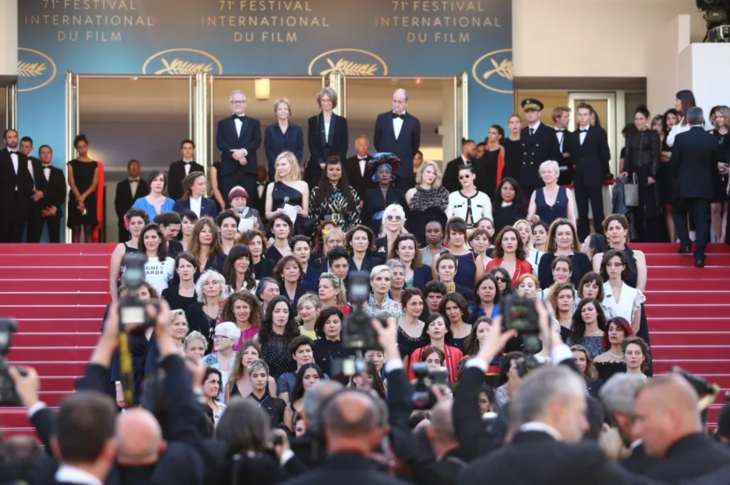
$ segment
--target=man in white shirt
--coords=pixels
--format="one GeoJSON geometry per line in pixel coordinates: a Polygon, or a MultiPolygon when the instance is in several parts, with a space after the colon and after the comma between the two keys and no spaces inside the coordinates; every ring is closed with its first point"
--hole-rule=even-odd
{"type": "Polygon", "coordinates": [[[399,159],[400,163],[394,187],[405,192],[416,184],[413,169],[413,160],[416,153],[420,150],[421,122],[407,111],[409,97],[406,89],[397,89],[392,95],[392,111],[380,114],[376,120],[374,138],[374,145],[377,151],[394,153],[399,159]]]}
{"type": "Polygon", "coordinates": [[[183,193],[182,182],[186,176],[193,172],[206,172],[203,166],[194,161],[195,153],[195,145],[192,140],[186,139],[181,144],[181,149],[182,159],[178,161],[171,163],[168,173],[168,193],[171,199],[176,201],[182,198],[183,193]]]}
{"type": "Polygon", "coordinates": [[[26,223],[27,215],[33,201],[35,187],[33,177],[28,168],[28,159],[26,155],[18,151],[18,135],[16,130],[9,129],[4,132],[5,149],[0,150],[0,243],[7,242],[22,243],[23,231],[26,223]]]}
{"type": "Polygon", "coordinates": [[[372,179],[372,172],[367,169],[367,164],[372,158],[369,154],[369,139],[364,135],[359,135],[355,141],[354,147],[356,152],[355,156],[348,158],[345,162],[345,169],[348,181],[358,194],[360,200],[364,201],[366,192],[370,189],[376,186],[372,179]]]}

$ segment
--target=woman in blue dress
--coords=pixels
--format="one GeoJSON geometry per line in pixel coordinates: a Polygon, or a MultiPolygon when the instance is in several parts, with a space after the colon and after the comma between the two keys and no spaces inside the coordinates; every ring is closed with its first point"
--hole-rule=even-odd
{"type": "Polygon", "coordinates": [[[149,194],[136,200],[133,205],[134,208],[139,208],[147,212],[150,222],[157,215],[164,212],[168,212],[172,211],[175,204],[173,200],[164,196],[162,192],[166,189],[167,179],[165,172],[157,170],[150,173],[148,180],[149,194]]]}

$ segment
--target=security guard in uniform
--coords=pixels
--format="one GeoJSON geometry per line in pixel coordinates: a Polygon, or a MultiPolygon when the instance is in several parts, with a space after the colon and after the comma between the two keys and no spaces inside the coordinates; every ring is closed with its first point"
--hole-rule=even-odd
{"type": "Polygon", "coordinates": [[[545,186],[539,175],[539,167],[544,161],[551,160],[559,161],[563,158],[554,129],[540,122],[540,116],[544,106],[538,99],[529,98],[522,101],[521,105],[528,125],[522,129],[520,139],[522,147],[522,162],[519,182],[524,195],[528,200],[535,189],[545,186]]]}

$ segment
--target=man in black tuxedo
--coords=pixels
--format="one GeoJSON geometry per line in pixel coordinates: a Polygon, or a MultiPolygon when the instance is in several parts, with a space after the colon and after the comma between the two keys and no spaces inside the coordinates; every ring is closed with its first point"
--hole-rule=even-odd
{"type": "Polygon", "coordinates": [[[27,227],[26,242],[31,243],[39,243],[42,235],[43,215],[42,213],[45,208],[42,201],[46,187],[47,181],[43,175],[43,167],[41,161],[31,155],[33,148],[33,140],[29,137],[25,136],[20,139],[19,151],[25,155],[28,159],[28,169],[33,179],[34,185],[34,192],[27,216],[26,227],[27,227]]]}
{"type": "Polygon", "coordinates": [[[444,172],[442,180],[442,185],[450,192],[455,192],[461,190],[461,184],[458,179],[459,171],[459,167],[466,165],[469,166],[477,159],[476,143],[472,140],[464,139],[461,144],[461,155],[447,163],[444,172]]]}
{"type": "Polygon", "coordinates": [[[520,138],[522,150],[522,163],[520,169],[520,178],[519,183],[525,198],[529,200],[533,191],[545,185],[539,175],[539,168],[542,163],[549,160],[560,160],[562,156],[554,129],[540,122],[541,113],[544,107],[543,103],[536,99],[524,99],[521,104],[528,125],[522,129],[520,138]]]}
{"type": "Polygon", "coordinates": [[[363,202],[366,192],[370,189],[376,186],[372,179],[372,174],[367,168],[367,163],[372,158],[369,154],[369,140],[365,135],[361,135],[356,138],[354,147],[356,151],[356,155],[345,160],[345,168],[348,182],[356,191],[361,201],[363,202]]]}
{"type": "Polygon", "coordinates": [[[552,117],[553,123],[562,156],[563,157],[557,160],[560,170],[558,185],[564,186],[573,185],[573,166],[568,149],[568,137],[571,133],[568,128],[570,120],[570,109],[566,107],[558,107],[553,110],[552,117]]]}
{"type": "Polygon", "coordinates": [[[34,200],[35,192],[33,176],[28,168],[29,164],[27,156],[18,151],[18,133],[13,129],[9,129],[4,132],[5,149],[0,150],[0,242],[11,242],[18,243],[22,242],[23,231],[26,223],[28,213],[34,200]]]}
{"type": "Polygon", "coordinates": [[[60,235],[62,219],[62,209],[66,200],[66,184],[64,172],[60,169],[52,166],[52,157],[53,155],[51,147],[47,145],[42,145],[39,149],[40,161],[42,165],[41,175],[46,182],[43,199],[39,201],[41,208],[41,219],[38,224],[29,222],[27,238],[29,242],[40,242],[44,223],[48,224],[49,241],[52,243],[60,243],[60,235]]]}
{"type": "MultiPolygon", "coordinates": [[[[725,445],[718,443],[705,433],[701,417],[697,407],[699,398],[695,390],[684,377],[676,374],[671,374],[650,379],[637,393],[635,406],[636,422],[634,428],[647,454],[657,459],[657,463],[644,475],[661,483],[674,484],[694,479],[720,470],[730,465],[730,449],[725,445]]],[[[693,126],[699,126],[690,121],[693,126]]]]}
{"type": "Polygon", "coordinates": [[[189,173],[196,172],[206,172],[203,166],[194,161],[195,145],[192,140],[186,139],[181,144],[182,159],[178,161],[171,163],[168,174],[168,193],[170,198],[176,201],[182,198],[183,192],[182,181],[189,173]]]}
{"type": "Polygon", "coordinates": [[[256,184],[258,169],[256,152],[260,146],[262,139],[259,121],[246,116],[246,95],[239,90],[235,90],[230,97],[230,103],[233,115],[218,122],[216,138],[217,146],[221,152],[220,189],[222,194],[228,194],[233,187],[241,185],[249,195],[248,205],[255,208],[259,199],[256,184]]]}
{"type": "Polygon", "coordinates": [[[374,143],[377,152],[392,152],[399,158],[400,162],[398,173],[396,174],[395,187],[405,192],[415,186],[415,178],[413,168],[413,159],[420,146],[421,127],[420,122],[417,118],[406,112],[409,97],[405,89],[399,89],[394,92],[392,100],[392,111],[378,115],[375,126],[374,143]]]}
{"type": "Polygon", "coordinates": [[[147,196],[149,193],[147,182],[140,177],[140,165],[139,161],[133,159],[128,162],[128,178],[118,182],[115,196],[115,209],[118,219],[119,241],[124,243],[130,239],[130,234],[124,223],[124,217],[126,213],[132,206],[135,200],[147,196]]]}
{"type": "Polygon", "coordinates": [[[691,130],[676,136],[672,152],[671,165],[673,173],[673,195],[675,200],[672,214],[680,241],[679,253],[689,253],[691,246],[688,227],[688,215],[694,220],[696,235],[695,267],[704,267],[706,246],[709,238],[709,225],[710,203],[713,196],[712,189],[720,161],[717,139],[702,128],[704,114],[701,108],[693,107],[688,110],[687,119],[691,126],[691,130]]]}
{"type": "Polygon", "coordinates": [[[602,223],[604,219],[603,196],[604,180],[611,178],[609,163],[611,157],[607,134],[602,127],[590,125],[591,107],[581,102],[577,109],[577,115],[579,126],[578,130],[569,134],[568,139],[569,143],[568,151],[574,164],[574,181],[575,195],[578,213],[578,237],[583,241],[590,233],[589,210],[589,202],[592,209],[595,233],[602,234],[602,223]]]}
{"type": "Polygon", "coordinates": [[[634,431],[635,417],[635,402],[637,393],[647,381],[642,377],[620,373],[614,375],[602,386],[599,395],[607,416],[613,427],[618,433],[624,446],[631,451],[631,455],[620,462],[623,468],[635,474],[643,475],[657,462],[651,457],[647,456],[639,437],[634,431]]]}
{"type": "Polygon", "coordinates": [[[511,483],[548,484],[588,483],[596,485],[613,485],[625,483],[619,468],[613,465],[595,442],[581,441],[583,434],[588,428],[585,382],[574,370],[564,365],[550,367],[542,367],[532,372],[523,380],[522,385],[511,404],[510,410],[516,423],[520,423],[519,429],[510,443],[485,456],[472,461],[461,474],[458,481],[462,485],[485,485],[511,483]]]}

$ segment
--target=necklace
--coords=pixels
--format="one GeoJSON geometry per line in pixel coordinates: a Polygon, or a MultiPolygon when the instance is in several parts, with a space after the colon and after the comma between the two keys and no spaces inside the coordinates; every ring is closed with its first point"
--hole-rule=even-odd
{"type": "Polygon", "coordinates": [[[614,358],[620,361],[622,361],[624,360],[624,356],[622,355],[617,355],[615,354],[610,350],[607,352],[614,358]]]}

